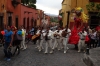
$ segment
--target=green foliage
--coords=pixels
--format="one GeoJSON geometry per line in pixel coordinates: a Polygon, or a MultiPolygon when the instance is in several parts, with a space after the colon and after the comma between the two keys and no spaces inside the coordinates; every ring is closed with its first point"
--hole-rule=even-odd
{"type": "Polygon", "coordinates": [[[32,4],[29,4],[28,6],[36,9],[36,5],[32,4]]]}
{"type": "Polygon", "coordinates": [[[95,11],[96,9],[95,8],[96,4],[94,2],[90,2],[90,3],[86,5],[87,10],[90,11],[95,11]]]}
{"type": "Polygon", "coordinates": [[[30,3],[36,4],[36,0],[30,0],[30,3]]]}
{"type": "Polygon", "coordinates": [[[50,17],[50,21],[52,22],[56,22],[57,23],[58,22],[58,18],[56,17],[50,17]]]}
{"type": "Polygon", "coordinates": [[[90,3],[86,5],[87,10],[90,12],[98,12],[97,16],[99,16],[100,18],[100,3],[98,3],[90,2],[90,3]]]}
{"type": "Polygon", "coordinates": [[[91,2],[89,3],[91,7],[95,7],[95,3],[93,2],[91,2]]]}
{"type": "Polygon", "coordinates": [[[36,4],[36,0],[21,0],[21,3],[26,4],[30,4],[31,3],[36,4]]]}
{"type": "Polygon", "coordinates": [[[21,0],[21,3],[25,4],[23,5],[28,5],[29,7],[36,8],[36,5],[33,4],[36,4],[36,0],[21,0]]]}
{"type": "Polygon", "coordinates": [[[100,4],[97,4],[96,7],[97,10],[100,11],[100,4]]]}

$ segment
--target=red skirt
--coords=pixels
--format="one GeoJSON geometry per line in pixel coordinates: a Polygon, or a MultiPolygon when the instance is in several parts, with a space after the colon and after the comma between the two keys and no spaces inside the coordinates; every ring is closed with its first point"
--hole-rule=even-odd
{"type": "Polygon", "coordinates": [[[77,35],[75,36],[70,36],[69,39],[69,44],[75,44],[73,45],[78,44],[79,38],[79,36],[77,35]]]}
{"type": "Polygon", "coordinates": [[[69,44],[78,44],[79,38],[78,31],[75,25],[74,28],[71,32],[71,36],[69,38],[69,44]]]}

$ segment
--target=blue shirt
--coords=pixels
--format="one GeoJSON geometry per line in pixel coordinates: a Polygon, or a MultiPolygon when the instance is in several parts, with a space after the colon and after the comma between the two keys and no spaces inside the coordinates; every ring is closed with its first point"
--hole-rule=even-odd
{"type": "Polygon", "coordinates": [[[14,32],[10,31],[8,32],[6,29],[4,37],[5,41],[6,42],[11,42],[12,37],[13,33],[14,32]]]}

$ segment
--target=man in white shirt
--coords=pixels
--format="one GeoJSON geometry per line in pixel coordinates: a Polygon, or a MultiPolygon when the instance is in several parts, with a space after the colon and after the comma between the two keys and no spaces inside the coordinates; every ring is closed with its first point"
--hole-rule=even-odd
{"type": "MultiPolygon", "coordinates": [[[[58,50],[61,50],[62,45],[61,41],[62,43],[62,36],[61,38],[62,31],[60,27],[58,27],[58,29],[55,33],[56,37],[56,41],[54,45],[55,48],[57,45],[58,50]]],[[[54,48],[53,47],[53,49],[54,49],[54,48]]]]}
{"type": "Polygon", "coordinates": [[[26,46],[25,41],[26,29],[25,30],[22,26],[22,35],[23,39],[21,43],[21,47],[24,51],[27,47],[27,44],[26,46]]]}
{"type": "Polygon", "coordinates": [[[67,45],[68,43],[69,37],[71,34],[71,30],[69,28],[65,28],[62,33],[63,43],[64,49],[64,53],[66,53],[68,49],[69,49],[67,45]]]}
{"type": "Polygon", "coordinates": [[[37,39],[36,42],[37,46],[35,47],[39,49],[40,45],[40,36],[41,32],[40,34],[41,28],[39,27],[36,33],[37,37],[35,38],[37,39]]]}
{"type": "Polygon", "coordinates": [[[40,42],[39,52],[43,50],[44,49],[43,44],[45,41],[45,37],[46,33],[45,30],[42,29],[41,31],[40,42]]]}
{"type": "Polygon", "coordinates": [[[46,44],[45,45],[45,52],[43,53],[47,54],[48,53],[48,49],[50,46],[50,53],[52,53],[52,49],[51,36],[51,32],[50,28],[47,28],[46,34],[45,37],[46,44]]]}
{"type": "Polygon", "coordinates": [[[79,38],[78,47],[78,52],[81,52],[82,46],[85,53],[86,50],[86,47],[85,40],[87,33],[84,29],[80,32],[79,31],[80,40],[79,38]]]}

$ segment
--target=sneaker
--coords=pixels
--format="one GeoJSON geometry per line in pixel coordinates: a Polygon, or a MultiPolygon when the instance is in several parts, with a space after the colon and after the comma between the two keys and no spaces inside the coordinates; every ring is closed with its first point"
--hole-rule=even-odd
{"type": "Polygon", "coordinates": [[[52,52],[54,51],[50,51],[50,54],[54,53],[52,52]]]}
{"type": "Polygon", "coordinates": [[[9,58],[5,61],[10,61],[12,59],[9,58]]]}
{"type": "Polygon", "coordinates": [[[77,51],[80,52],[80,51],[81,50],[77,51]]]}
{"type": "Polygon", "coordinates": [[[47,54],[47,52],[43,52],[46,54],[47,54]]]}
{"type": "Polygon", "coordinates": [[[66,53],[66,51],[63,52],[66,53]]]}
{"type": "Polygon", "coordinates": [[[40,53],[42,50],[39,50],[40,53]]]}

